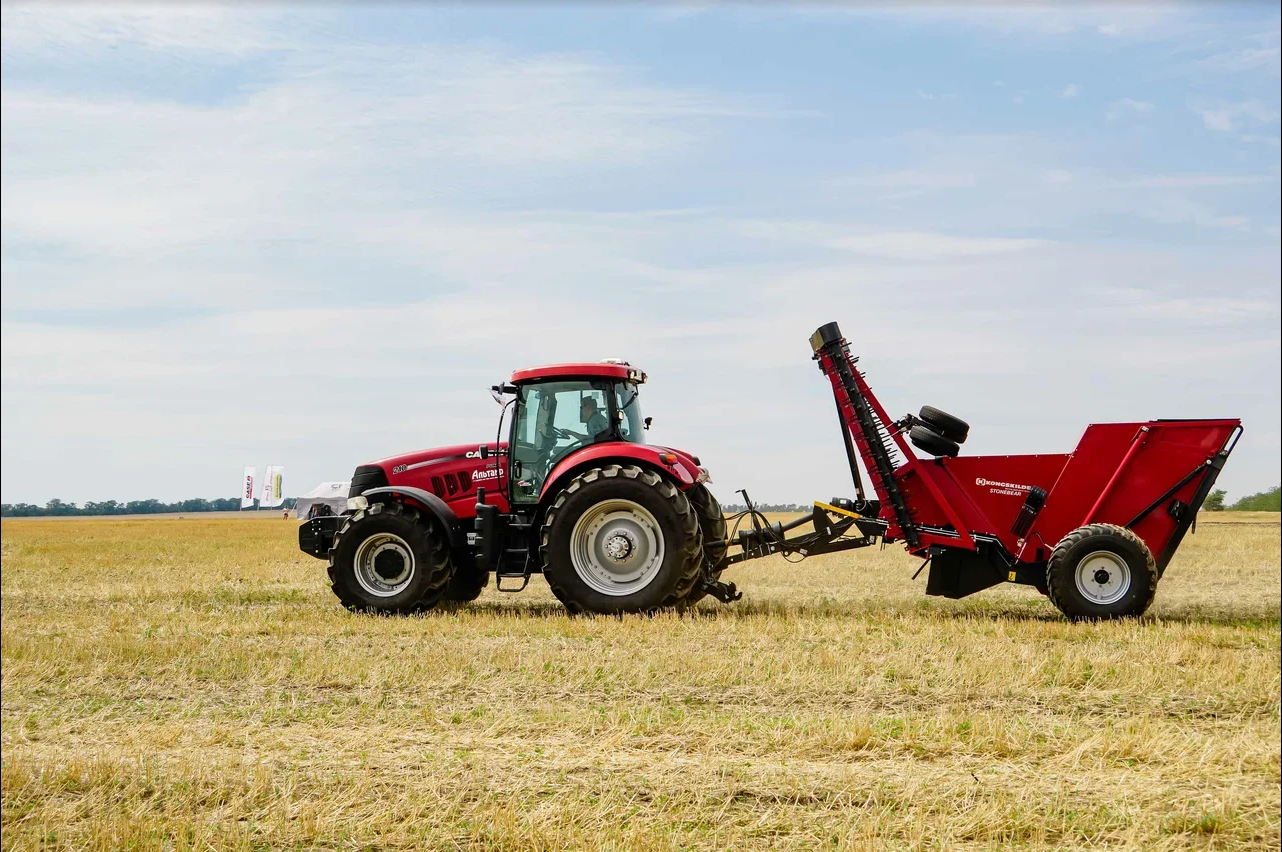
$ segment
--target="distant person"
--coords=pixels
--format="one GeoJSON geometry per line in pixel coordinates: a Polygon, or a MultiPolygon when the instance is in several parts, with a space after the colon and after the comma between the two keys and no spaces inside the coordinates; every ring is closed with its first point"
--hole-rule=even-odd
{"type": "Polygon", "coordinates": [[[284,507],[282,513],[282,519],[288,519],[289,517],[290,510],[288,507],[284,507]]]}

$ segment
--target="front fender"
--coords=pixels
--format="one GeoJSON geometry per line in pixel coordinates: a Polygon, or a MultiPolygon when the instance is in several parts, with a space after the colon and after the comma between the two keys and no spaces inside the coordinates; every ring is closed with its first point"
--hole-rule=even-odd
{"type": "Polygon", "coordinates": [[[665,448],[622,442],[610,442],[587,447],[572,453],[560,460],[546,478],[540,496],[540,503],[562,486],[572,472],[593,463],[603,464],[610,462],[633,462],[668,475],[683,491],[695,483],[700,471],[685,455],[665,448]],[[670,463],[663,461],[665,454],[674,460],[670,463]]]}
{"type": "Polygon", "coordinates": [[[458,546],[462,541],[458,518],[452,509],[438,496],[422,489],[411,487],[385,486],[364,491],[361,495],[373,502],[399,497],[407,498],[409,502],[417,504],[437,517],[444,526],[452,546],[458,546]]]}

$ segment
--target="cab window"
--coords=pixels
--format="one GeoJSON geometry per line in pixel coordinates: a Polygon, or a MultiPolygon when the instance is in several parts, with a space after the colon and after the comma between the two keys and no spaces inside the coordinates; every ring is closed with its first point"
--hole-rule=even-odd
{"type": "Polygon", "coordinates": [[[578,380],[530,384],[521,388],[514,428],[511,461],[512,498],[514,502],[527,503],[536,502],[548,473],[569,452],[610,436],[608,395],[612,386],[611,382],[578,380]]]}

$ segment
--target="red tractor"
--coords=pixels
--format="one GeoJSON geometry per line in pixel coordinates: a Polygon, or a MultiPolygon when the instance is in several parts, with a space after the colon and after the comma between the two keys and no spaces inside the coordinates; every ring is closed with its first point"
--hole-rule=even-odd
{"type": "Polygon", "coordinates": [[[571,612],[626,613],[687,606],[710,593],[727,600],[736,595],[732,586],[717,581],[725,556],[726,528],[720,505],[707,489],[708,473],[694,454],[644,443],[650,420],[642,416],[639,395],[646,374],[622,361],[562,364],[517,370],[507,383],[490,389],[502,406],[499,435],[507,422],[507,440],[418,451],[359,466],[352,477],[348,514],[311,520],[300,528],[300,548],[328,561],[333,592],[350,609],[400,613],[429,609],[441,601],[469,601],[477,598],[492,572],[501,591],[520,591],[533,573],[543,573],[553,592],[571,612]]]}
{"type": "Polygon", "coordinates": [[[1141,615],[1152,602],[1156,586],[1242,432],[1236,419],[1176,420],[1090,425],[1071,454],[958,457],[971,428],[965,421],[931,406],[893,421],[871,391],[836,323],[827,323],[810,336],[813,357],[832,386],[856,497],[815,503],[813,513],[786,524],[767,522],[741,490],[747,510],[734,517],[733,531],[707,487],[708,473],[693,454],[643,443],[650,419],[641,417],[638,395],[646,375],[623,362],[575,363],[521,370],[491,392],[510,415],[508,441],[421,451],[357,467],[345,515],[311,519],[300,528],[300,548],[328,561],[333,590],[350,609],[403,613],[427,609],[442,601],[473,601],[493,573],[500,591],[520,591],[539,572],[570,612],[624,613],[686,607],[709,595],[727,603],[742,597],[720,574],[732,564],[777,553],[801,557],[900,541],[930,569],[926,593],[957,599],[1005,581],[1035,586],[1072,620],[1141,615]],[[876,494],[866,496],[860,462],[876,494]],[[919,459],[910,444],[932,458],[919,459]]]}

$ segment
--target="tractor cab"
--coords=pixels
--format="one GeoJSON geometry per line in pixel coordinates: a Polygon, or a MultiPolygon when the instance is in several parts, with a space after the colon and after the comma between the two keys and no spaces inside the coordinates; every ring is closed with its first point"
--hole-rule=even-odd
{"type": "Polygon", "coordinates": [[[509,481],[512,485],[510,498],[513,504],[537,504],[549,474],[561,460],[581,448],[613,442],[644,444],[647,424],[641,413],[639,393],[646,376],[621,360],[596,363],[562,364],[521,370],[513,375],[509,386],[494,389],[514,396],[509,443],[509,481]]]}

